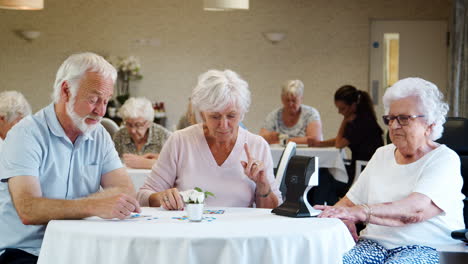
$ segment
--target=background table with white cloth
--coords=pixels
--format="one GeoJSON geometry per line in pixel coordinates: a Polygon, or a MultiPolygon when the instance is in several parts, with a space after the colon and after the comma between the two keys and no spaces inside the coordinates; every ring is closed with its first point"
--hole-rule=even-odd
{"type": "Polygon", "coordinates": [[[150,174],[151,170],[147,169],[137,169],[127,168],[127,172],[131,179],[133,183],[135,190],[135,191],[139,192],[138,191],[143,185],[145,181],[149,174],[150,174]]]}
{"type": "MultiPolygon", "coordinates": [[[[334,147],[321,148],[309,147],[304,146],[299,144],[296,149],[296,155],[299,155],[312,157],[314,156],[319,157],[319,168],[328,168],[333,177],[338,181],[346,183],[348,182],[348,177],[343,159],[344,159],[346,155],[343,149],[339,149],[334,147]]],[[[284,147],[277,144],[270,145],[273,161],[274,167],[276,167],[280,159],[284,149],[284,147]]]]}
{"type": "Polygon", "coordinates": [[[215,209],[225,209],[225,214],[204,214],[207,219],[200,222],[190,222],[186,219],[180,218],[185,215],[185,211],[167,211],[163,209],[144,207],[142,214],[147,218],[131,218],[124,220],[105,220],[95,217],[84,220],[55,220],[48,223],[39,258],[39,264],[68,263],[111,263],[115,264],[124,263],[242,263],[341,263],[342,255],[355,244],[346,226],[339,220],[327,218],[291,218],[272,214],[270,209],[244,208],[211,208],[215,209]]]}

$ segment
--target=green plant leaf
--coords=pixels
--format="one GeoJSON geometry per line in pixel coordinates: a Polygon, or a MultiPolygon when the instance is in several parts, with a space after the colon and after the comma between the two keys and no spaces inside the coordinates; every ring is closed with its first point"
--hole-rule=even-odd
{"type": "Polygon", "coordinates": [[[199,192],[203,192],[201,188],[197,187],[196,187],[193,189],[199,192]]]}
{"type": "Polygon", "coordinates": [[[215,195],[212,193],[208,191],[205,192],[205,197],[212,196],[214,197],[215,195]]]}

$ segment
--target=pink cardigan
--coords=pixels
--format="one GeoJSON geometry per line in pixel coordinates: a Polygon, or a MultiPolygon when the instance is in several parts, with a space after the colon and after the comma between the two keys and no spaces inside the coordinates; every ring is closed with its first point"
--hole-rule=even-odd
{"type": "Polygon", "coordinates": [[[247,159],[244,148],[244,143],[248,144],[251,156],[255,159],[264,161],[265,169],[273,193],[278,197],[280,205],[282,201],[279,189],[274,180],[272,156],[268,143],[262,137],[253,134],[244,129],[239,127],[237,140],[231,153],[222,165],[218,166],[210,150],[204,135],[202,124],[197,124],[173,133],[163,146],[158,160],[153,167],[151,173],[137,194],[137,198],[142,206],[149,206],[149,196],[153,193],[176,187],[180,192],[197,187],[215,194],[215,198],[211,197],[204,202],[209,206],[244,207],[252,207],[255,202],[255,183],[245,175],[240,161],[246,161],[247,159]]]}

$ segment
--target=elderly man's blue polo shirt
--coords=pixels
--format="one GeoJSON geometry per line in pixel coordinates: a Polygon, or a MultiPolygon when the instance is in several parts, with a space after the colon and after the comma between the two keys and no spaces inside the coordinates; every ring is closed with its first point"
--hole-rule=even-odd
{"type": "Polygon", "coordinates": [[[80,135],[73,144],[66,135],[57,118],[53,103],[34,115],[25,118],[10,130],[4,144],[0,159],[0,218],[0,254],[2,254],[5,248],[17,248],[35,255],[39,254],[40,249],[45,230],[45,225],[23,225],[18,216],[10,196],[6,179],[17,176],[25,175],[37,177],[40,183],[43,197],[55,199],[75,199],[85,197],[98,191],[100,187],[101,175],[122,167],[121,163],[110,136],[101,125],[87,135],[80,135]]]}

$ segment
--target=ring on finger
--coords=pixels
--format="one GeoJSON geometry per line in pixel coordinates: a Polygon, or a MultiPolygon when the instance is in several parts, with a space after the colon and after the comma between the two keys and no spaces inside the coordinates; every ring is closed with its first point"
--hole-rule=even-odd
{"type": "Polygon", "coordinates": [[[252,165],[254,165],[258,166],[259,165],[259,161],[254,161],[252,165]]]}
{"type": "Polygon", "coordinates": [[[164,196],[163,200],[167,202],[168,200],[169,202],[169,198],[166,196],[164,196]]]}

